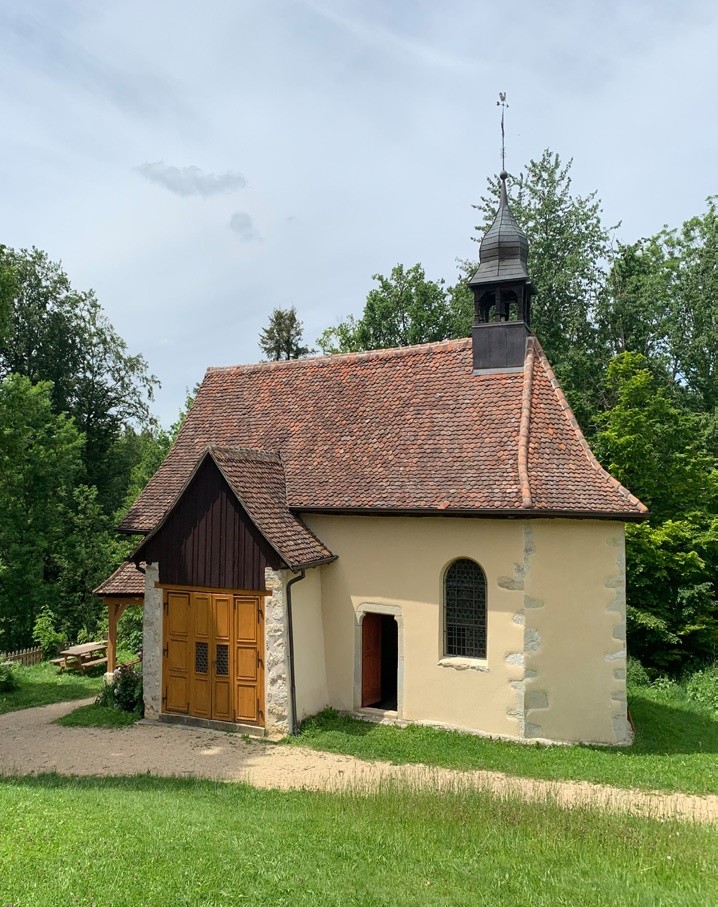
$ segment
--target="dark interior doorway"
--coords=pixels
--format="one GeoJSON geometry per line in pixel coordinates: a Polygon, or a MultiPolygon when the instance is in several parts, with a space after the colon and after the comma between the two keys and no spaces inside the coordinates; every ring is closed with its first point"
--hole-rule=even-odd
{"type": "Polygon", "coordinates": [[[397,707],[398,651],[398,625],[393,616],[368,612],[364,616],[362,627],[362,706],[395,711],[397,707]]]}

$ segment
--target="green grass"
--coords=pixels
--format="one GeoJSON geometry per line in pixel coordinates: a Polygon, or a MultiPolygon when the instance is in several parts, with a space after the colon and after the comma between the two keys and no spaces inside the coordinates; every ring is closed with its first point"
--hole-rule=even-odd
{"type": "Polygon", "coordinates": [[[714,859],[718,846],[718,830],[714,827],[613,815],[496,798],[481,792],[441,794],[388,787],[374,793],[276,792],[238,785],[146,777],[80,779],[42,776],[0,780],[0,903],[23,907],[68,904],[78,907],[262,905],[457,905],[519,904],[526,905],[702,905],[718,902],[718,882],[714,859]]]}
{"type": "Polygon", "coordinates": [[[120,728],[129,726],[135,723],[141,716],[128,712],[122,711],[94,703],[89,705],[79,707],[68,714],[57,719],[55,723],[68,727],[99,727],[120,728]]]}
{"type": "Polygon", "coordinates": [[[19,684],[19,689],[11,692],[0,692],[0,714],[22,709],[91,696],[98,693],[103,682],[101,676],[88,676],[71,672],[60,674],[57,668],[49,663],[43,663],[38,665],[28,667],[18,666],[15,671],[19,684]]]}
{"type": "Polygon", "coordinates": [[[403,729],[355,720],[328,710],[305,722],[298,737],[288,739],[288,743],[375,760],[384,760],[395,763],[420,763],[458,769],[487,769],[526,777],[556,780],[585,780],[622,787],[705,793],[718,793],[718,722],[710,710],[688,700],[680,691],[663,691],[650,688],[637,689],[630,697],[630,708],[637,729],[635,742],[631,748],[581,746],[557,747],[511,743],[413,725],[403,729]]]}

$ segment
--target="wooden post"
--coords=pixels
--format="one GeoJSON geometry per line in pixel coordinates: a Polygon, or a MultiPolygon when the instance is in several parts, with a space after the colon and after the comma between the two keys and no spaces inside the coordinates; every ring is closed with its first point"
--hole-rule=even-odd
{"type": "Polygon", "coordinates": [[[107,673],[113,673],[116,667],[117,645],[117,629],[119,621],[128,603],[127,601],[119,600],[114,600],[107,597],[106,602],[108,606],[108,618],[107,673]]]}

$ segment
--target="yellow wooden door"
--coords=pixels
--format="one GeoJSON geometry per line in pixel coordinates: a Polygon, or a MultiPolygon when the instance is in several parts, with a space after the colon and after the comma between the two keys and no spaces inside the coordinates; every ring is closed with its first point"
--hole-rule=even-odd
{"type": "Polygon", "coordinates": [[[234,596],[235,680],[235,707],[236,721],[264,725],[264,665],[263,661],[264,645],[262,601],[257,597],[234,596]]]}
{"type": "Polygon", "coordinates": [[[257,596],[189,591],[169,591],[165,598],[163,667],[164,711],[189,714],[197,717],[264,725],[264,628],[263,599],[257,596]]]}
{"type": "Polygon", "coordinates": [[[187,713],[189,709],[190,697],[189,666],[191,635],[191,610],[189,593],[169,592],[165,600],[164,607],[164,696],[166,712],[187,713]]]}

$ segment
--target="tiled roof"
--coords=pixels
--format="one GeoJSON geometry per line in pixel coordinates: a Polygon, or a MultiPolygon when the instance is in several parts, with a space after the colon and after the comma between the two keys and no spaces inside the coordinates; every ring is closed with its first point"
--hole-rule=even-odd
{"type": "Polygon", "coordinates": [[[105,596],[143,597],[145,590],[145,575],[133,563],[123,562],[116,570],[93,591],[96,595],[105,596]]]}
{"type": "Polygon", "coordinates": [[[465,339],[389,350],[208,370],[176,443],[119,528],[128,531],[151,531],[172,504],[207,445],[249,448],[276,452],[285,468],[287,507],[297,511],[394,512],[597,516],[639,519],[646,509],[600,467],[588,448],[537,341],[531,337],[523,372],[472,375],[471,340],[465,339]]]}
{"type": "Polygon", "coordinates": [[[335,559],[332,552],[322,544],[302,521],[288,510],[286,503],[285,478],[282,462],[277,454],[247,449],[210,446],[207,451],[221,471],[230,487],[256,526],[289,567],[298,568],[335,559]]]}

